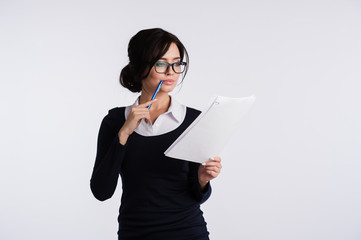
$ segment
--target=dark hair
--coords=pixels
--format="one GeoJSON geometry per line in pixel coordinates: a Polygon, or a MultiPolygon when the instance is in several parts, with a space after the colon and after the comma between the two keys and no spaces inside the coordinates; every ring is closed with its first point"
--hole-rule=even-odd
{"type": "Polygon", "coordinates": [[[138,33],[131,38],[128,47],[129,64],[122,69],[119,80],[120,80],[121,85],[133,92],[140,92],[142,89],[142,80],[148,76],[153,66],[168,50],[172,43],[176,44],[180,52],[181,62],[185,58],[187,63],[186,68],[182,76],[182,80],[184,79],[188,69],[189,61],[188,54],[184,46],[176,36],[160,28],[155,28],[151,29],[140,30],[138,33]]]}

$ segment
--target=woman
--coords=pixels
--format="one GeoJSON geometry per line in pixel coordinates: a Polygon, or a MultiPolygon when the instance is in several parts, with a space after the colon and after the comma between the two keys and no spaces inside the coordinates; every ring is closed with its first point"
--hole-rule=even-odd
{"type": "Polygon", "coordinates": [[[132,92],[141,92],[140,96],[132,106],[115,108],[111,109],[102,121],[99,133],[96,159],[91,180],[91,190],[97,199],[103,201],[111,197],[115,190],[120,173],[123,189],[118,219],[119,225],[118,238],[124,240],[132,239],[181,240],[206,240],[209,235],[200,205],[209,198],[211,192],[210,181],[220,174],[221,165],[219,157],[214,157],[205,163],[201,164],[165,157],[164,152],[195,119],[199,115],[200,111],[184,106],[173,99],[169,94],[176,87],[180,74],[184,77],[187,71],[188,54],[185,48],[176,36],[161,29],[144,29],[131,38],[128,48],[129,64],[121,70],[120,83],[132,92]],[[163,82],[155,100],[149,101],[161,80],[163,82]]]}

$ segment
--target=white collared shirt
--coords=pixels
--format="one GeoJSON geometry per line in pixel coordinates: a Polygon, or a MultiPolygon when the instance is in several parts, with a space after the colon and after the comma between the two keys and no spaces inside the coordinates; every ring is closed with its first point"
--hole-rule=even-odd
{"type": "MultiPolygon", "coordinates": [[[[160,115],[153,124],[150,122],[146,123],[146,122],[143,118],[139,125],[135,130],[135,132],[141,135],[146,136],[151,136],[160,135],[171,131],[175,129],[180,126],[184,119],[186,114],[186,106],[179,103],[171,95],[171,102],[167,112],[160,115]]],[[[126,107],[125,110],[125,118],[126,120],[132,107],[139,105],[139,98],[137,98],[134,104],[126,107]]]]}

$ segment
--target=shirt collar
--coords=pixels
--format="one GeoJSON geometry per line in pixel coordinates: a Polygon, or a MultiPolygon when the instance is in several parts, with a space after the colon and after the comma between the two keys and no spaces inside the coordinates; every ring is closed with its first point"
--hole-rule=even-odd
{"type": "Polygon", "coordinates": [[[171,101],[170,106],[167,112],[165,113],[171,113],[174,118],[177,122],[180,122],[182,119],[182,105],[177,101],[175,99],[172,95],[171,97],[171,101]]]}
{"type": "MultiPolygon", "coordinates": [[[[182,111],[183,109],[181,104],[177,101],[176,101],[174,97],[170,95],[171,101],[170,105],[167,112],[163,113],[166,114],[171,114],[176,121],[179,122],[182,120],[182,111]]],[[[137,98],[131,107],[139,105],[139,98],[141,97],[137,97],[137,98]]]]}

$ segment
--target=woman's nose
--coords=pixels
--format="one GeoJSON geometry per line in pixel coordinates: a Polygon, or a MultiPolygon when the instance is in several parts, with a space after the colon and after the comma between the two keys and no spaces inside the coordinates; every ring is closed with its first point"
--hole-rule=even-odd
{"type": "Polygon", "coordinates": [[[169,66],[166,72],[164,73],[167,75],[171,75],[175,74],[175,73],[172,66],[169,65],[169,66]]]}

